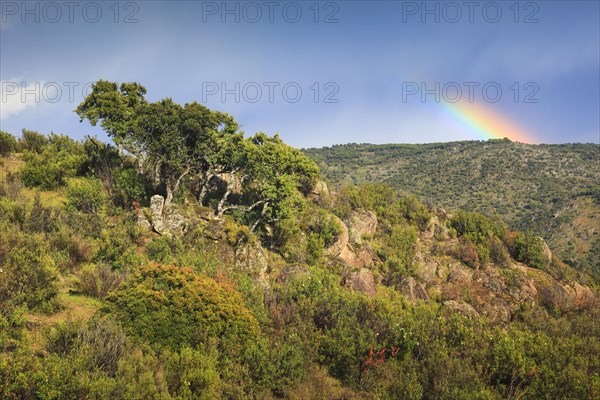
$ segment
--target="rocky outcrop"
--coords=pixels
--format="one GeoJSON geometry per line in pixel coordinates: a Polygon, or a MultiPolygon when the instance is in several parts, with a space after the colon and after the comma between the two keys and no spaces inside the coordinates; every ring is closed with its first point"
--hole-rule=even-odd
{"type": "Polygon", "coordinates": [[[158,194],[151,197],[148,212],[141,210],[138,213],[138,225],[145,229],[152,230],[162,235],[181,235],[185,232],[189,218],[178,210],[176,206],[172,205],[169,209],[165,210],[164,207],[164,197],[158,194]]]}
{"type": "Polygon", "coordinates": [[[332,217],[340,227],[341,231],[336,242],[326,250],[327,255],[340,259],[346,265],[355,268],[372,267],[378,258],[374,250],[362,240],[363,235],[371,235],[376,232],[377,220],[376,216],[373,212],[364,210],[353,211],[348,219],[349,223],[347,224],[333,214],[332,217]]]}
{"type": "Polygon", "coordinates": [[[338,224],[341,229],[341,231],[336,241],[330,246],[326,250],[326,255],[333,257],[339,257],[340,255],[348,245],[349,239],[349,233],[348,228],[343,221],[333,214],[331,214],[331,218],[338,224]]]}
{"type": "Polygon", "coordinates": [[[412,277],[404,277],[398,285],[397,289],[411,301],[419,300],[423,300],[428,301],[429,297],[425,288],[422,284],[418,282],[412,277]]]}
{"type": "Polygon", "coordinates": [[[448,276],[448,281],[455,284],[459,284],[466,285],[470,284],[475,271],[464,265],[459,263],[455,263],[452,267],[448,276]]]}
{"type": "Polygon", "coordinates": [[[364,235],[375,235],[377,228],[377,216],[373,211],[361,209],[362,210],[351,211],[347,220],[347,224],[349,232],[349,240],[353,243],[359,245],[363,243],[362,239],[364,235]]]}
{"type": "Polygon", "coordinates": [[[443,302],[443,305],[454,312],[457,312],[466,316],[474,318],[479,316],[479,313],[469,304],[463,301],[448,300],[448,301],[443,302]]]}
{"type": "Polygon", "coordinates": [[[376,289],[375,280],[372,271],[366,268],[361,268],[360,270],[352,275],[350,280],[350,284],[351,288],[369,296],[374,296],[376,293],[376,289]]]}
{"type": "Polygon", "coordinates": [[[327,184],[323,181],[319,180],[312,189],[310,193],[311,195],[324,197],[329,196],[329,192],[327,184]]]}
{"type": "Polygon", "coordinates": [[[225,226],[224,225],[223,220],[214,218],[209,220],[204,229],[204,236],[209,239],[216,241],[222,241],[226,240],[225,226]]]}
{"type": "Polygon", "coordinates": [[[253,243],[244,243],[239,245],[235,250],[235,265],[238,269],[246,271],[252,271],[260,273],[262,271],[266,270],[268,266],[268,260],[266,252],[258,241],[253,243]]]}

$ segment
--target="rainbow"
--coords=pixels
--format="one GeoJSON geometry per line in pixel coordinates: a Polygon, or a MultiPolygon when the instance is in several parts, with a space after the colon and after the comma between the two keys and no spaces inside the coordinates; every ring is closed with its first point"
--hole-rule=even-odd
{"type": "Polygon", "coordinates": [[[484,140],[508,138],[512,141],[533,144],[538,143],[535,137],[513,122],[495,112],[490,108],[474,102],[461,102],[451,103],[443,101],[440,104],[445,114],[449,115],[452,119],[480,137],[484,140]]]}

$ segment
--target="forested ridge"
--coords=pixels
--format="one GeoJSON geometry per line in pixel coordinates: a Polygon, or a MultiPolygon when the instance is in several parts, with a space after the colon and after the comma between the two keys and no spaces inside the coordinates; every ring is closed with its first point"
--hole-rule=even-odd
{"type": "MultiPolygon", "coordinates": [[[[498,142],[376,147],[359,145],[305,153],[287,145],[277,136],[243,133],[232,115],[209,109],[196,102],[181,105],[169,98],[150,103],[141,84],[98,81],[73,116],[105,129],[111,143],[88,136],[82,140],[24,129],[19,137],[0,131],[0,399],[594,399],[600,397],[600,338],[597,277],[592,269],[566,263],[532,226],[519,225],[512,202],[503,214],[481,200],[481,212],[458,196],[436,200],[433,185],[447,185],[439,174],[411,180],[391,169],[374,168],[408,157],[430,157],[433,150],[456,152],[496,146],[511,154],[520,144],[498,142]],[[344,182],[345,175],[358,182],[344,182]]],[[[575,145],[560,156],[550,149],[545,157],[563,166],[556,171],[557,202],[582,201],[595,211],[597,170],[587,164],[597,151],[595,146],[575,145]]],[[[499,199],[514,198],[541,202],[537,191],[489,186],[499,199]]],[[[502,170],[481,162],[477,174],[499,181],[502,170]]],[[[440,157],[434,168],[443,168],[445,176],[457,172],[440,157]]],[[[416,175],[417,168],[405,159],[403,166],[416,175]]],[[[465,176],[452,181],[465,189],[465,176]]]]}

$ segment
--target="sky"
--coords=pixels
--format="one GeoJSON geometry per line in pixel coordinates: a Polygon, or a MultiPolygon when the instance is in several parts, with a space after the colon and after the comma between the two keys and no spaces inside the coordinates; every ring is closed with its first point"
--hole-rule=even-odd
{"type": "Polygon", "coordinates": [[[92,83],[100,79],[118,82],[138,82],[146,87],[149,102],[169,97],[182,104],[197,101],[210,108],[232,114],[247,134],[258,132],[277,133],[291,146],[308,148],[348,143],[419,143],[503,138],[529,143],[600,143],[600,1],[168,1],[37,1],[25,2],[1,0],[0,5],[0,129],[18,135],[23,128],[79,138],[90,135],[108,139],[102,129],[81,121],[73,111],[89,91],[92,83]]]}

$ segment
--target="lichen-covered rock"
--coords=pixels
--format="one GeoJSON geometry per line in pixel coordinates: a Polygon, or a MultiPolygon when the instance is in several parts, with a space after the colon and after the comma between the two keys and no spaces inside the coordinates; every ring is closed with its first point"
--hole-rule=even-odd
{"type": "Polygon", "coordinates": [[[432,283],[437,280],[438,265],[436,261],[430,258],[422,258],[419,260],[417,260],[415,271],[415,275],[422,281],[428,283],[432,283]]]}
{"type": "MultiPolygon", "coordinates": [[[[162,235],[173,235],[180,236],[185,232],[188,220],[188,217],[182,214],[174,204],[167,210],[164,209],[164,197],[157,194],[151,197],[150,202],[150,221],[146,221],[150,223],[153,230],[162,235]]],[[[146,225],[144,221],[138,217],[138,222],[142,225],[146,225]]]]}
{"type": "Polygon", "coordinates": [[[163,218],[163,227],[160,233],[173,235],[180,236],[185,233],[188,219],[178,210],[176,206],[171,206],[166,212],[163,218]]]}
{"type": "Polygon", "coordinates": [[[448,281],[452,283],[461,284],[470,284],[474,271],[462,264],[458,263],[453,265],[451,270],[448,276],[448,281]]]}
{"type": "Polygon", "coordinates": [[[347,224],[349,232],[349,240],[353,243],[362,244],[362,237],[365,235],[372,235],[376,233],[377,227],[377,217],[375,213],[369,210],[360,209],[350,212],[347,220],[347,224]]]}
{"type": "Polygon", "coordinates": [[[239,270],[252,271],[259,273],[262,271],[267,269],[268,265],[268,259],[264,249],[257,241],[252,243],[244,243],[239,245],[235,250],[235,265],[239,270]]]}
{"type": "Polygon", "coordinates": [[[444,306],[453,311],[464,315],[470,317],[475,318],[479,316],[479,313],[469,304],[463,301],[449,300],[443,303],[444,306]]]}
{"type": "Polygon", "coordinates": [[[226,240],[226,236],[225,227],[223,221],[219,219],[211,219],[206,225],[204,229],[204,236],[212,240],[218,241],[222,240],[226,240]]]}
{"type": "Polygon", "coordinates": [[[160,195],[156,194],[151,197],[150,202],[150,208],[151,218],[150,222],[151,222],[153,228],[160,234],[163,230],[163,217],[164,197],[160,195]]]}
{"type": "Polygon", "coordinates": [[[351,288],[369,296],[374,296],[376,293],[376,287],[374,277],[372,271],[366,268],[361,268],[358,272],[352,275],[350,282],[351,288]]]}
{"type": "Polygon", "coordinates": [[[319,180],[312,189],[310,194],[312,195],[319,196],[327,196],[329,195],[329,191],[327,185],[324,181],[319,180]]]}
{"type": "Polygon", "coordinates": [[[335,215],[331,214],[331,218],[338,224],[341,229],[341,231],[336,241],[330,246],[326,250],[326,254],[333,257],[339,257],[341,253],[345,250],[348,244],[349,240],[349,235],[348,228],[344,222],[335,215]]]}
{"type": "Polygon", "coordinates": [[[137,222],[138,226],[144,230],[148,231],[152,230],[152,225],[144,213],[141,209],[138,211],[137,218],[137,222]]]}
{"type": "Polygon", "coordinates": [[[419,300],[423,300],[428,301],[429,299],[427,292],[422,284],[418,282],[412,277],[405,277],[399,282],[397,289],[411,301],[419,300]]]}

